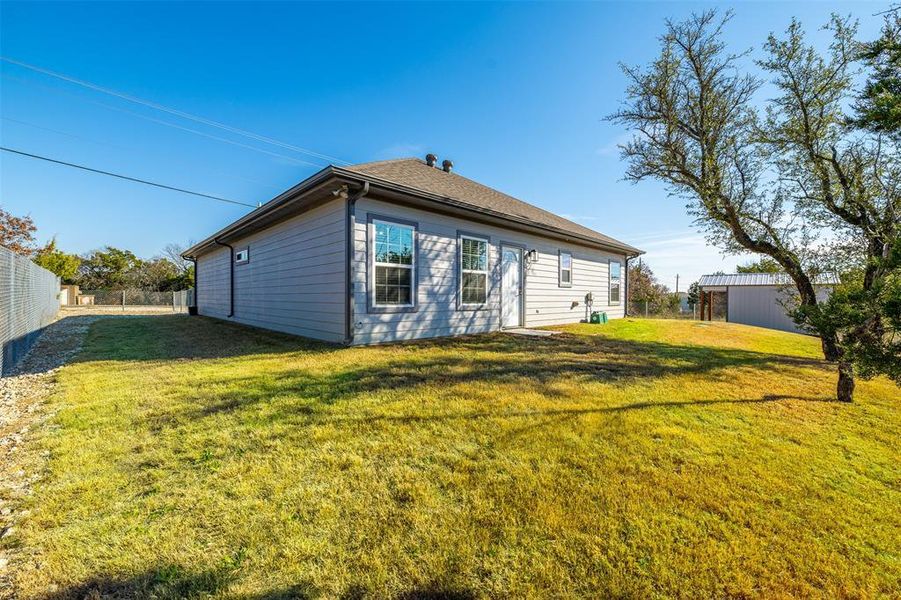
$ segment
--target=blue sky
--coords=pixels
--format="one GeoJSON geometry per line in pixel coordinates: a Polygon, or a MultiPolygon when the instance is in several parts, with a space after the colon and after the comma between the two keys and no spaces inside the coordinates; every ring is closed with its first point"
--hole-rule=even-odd
{"type": "MultiPolygon", "coordinates": [[[[710,3],[410,3],[406,4],[216,3],[0,3],[0,8],[0,53],[8,57],[352,163],[432,152],[455,161],[457,172],[647,250],[646,260],[671,289],[679,272],[683,288],[705,271],[730,270],[750,257],[725,257],[694,230],[681,200],[668,198],[659,183],[627,184],[616,148],[627,132],[604,120],[621,102],[625,82],[616,63],[644,64],[654,57],[666,17],[680,19],[710,3]]],[[[0,137],[4,146],[250,203],[263,202],[315,172],[328,160],[254,140],[69,83],[4,62],[0,64],[0,137]]],[[[14,213],[32,215],[41,241],[56,235],[61,248],[78,253],[106,245],[128,248],[145,257],[157,255],[166,243],[200,240],[250,209],[138,185],[4,153],[0,157],[0,205],[14,213]]],[[[796,15],[823,44],[828,41],[818,29],[833,11],[859,17],[863,36],[876,37],[885,3],[740,3],[718,5],[736,10],[726,37],[734,49],[759,48],[769,31],[781,31],[796,15]]]]}

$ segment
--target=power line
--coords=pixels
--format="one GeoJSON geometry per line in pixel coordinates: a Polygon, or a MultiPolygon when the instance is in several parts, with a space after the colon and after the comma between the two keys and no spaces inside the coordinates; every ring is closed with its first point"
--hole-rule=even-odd
{"type": "MultiPolygon", "coordinates": [[[[89,138],[64,131],[46,127],[29,122],[3,116],[0,116],[2,120],[65,136],[95,144],[130,151],[139,151],[144,150],[139,148],[121,146],[107,142],[89,138]]],[[[219,175],[256,184],[280,191],[284,189],[258,180],[231,173],[214,169],[210,171],[219,175]]],[[[101,103],[97,103],[104,107],[101,103]]]]}
{"type": "Polygon", "coordinates": [[[107,146],[121,150],[131,150],[128,148],[107,142],[103,142],[85,137],[75,134],[59,130],[12,118],[4,116],[0,116],[2,120],[33,128],[84,141],[100,145],[107,146]]]}
{"type": "Polygon", "coordinates": [[[58,160],[5,147],[0,146],[0,150],[27,157],[83,170],[160,188],[219,201],[254,208],[259,206],[238,201],[184,189],[114,173],[85,166],[58,160]]]}
{"type": "Polygon", "coordinates": [[[98,102],[91,102],[95,104],[156,123],[225,143],[239,147],[248,149],[295,163],[305,165],[312,166],[318,169],[323,166],[306,160],[270,151],[233,140],[214,135],[201,131],[145,115],[132,111],[98,102]]]}
{"type": "Polygon", "coordinates": [[[71,92],[40,84],[13,76],[7,75],[11,79],[30,85],[78,99],[98,106],[169,127],[239,147],[247,149],[298,164],[311,166],[321,170],[323,165],[280,153],[274,152],[225,138],[149,116],[120,107],[82,97],[71,92]]]}
{"type": "Polygon", "coordinates": [[[0,60],[96,91],[190,120],[221,129],[259,141],[291,150],[327,161],[345,164],[350,164],[348,161],[297,146],[275,139],[186,112],[108,88],[99,85],[4,56],[0,56],[0,60]]]}

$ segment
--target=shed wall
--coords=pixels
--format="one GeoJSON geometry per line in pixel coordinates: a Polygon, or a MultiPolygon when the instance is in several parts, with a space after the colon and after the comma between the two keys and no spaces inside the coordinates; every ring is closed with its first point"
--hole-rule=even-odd
{"type": "MultiPolygon", "coordinates": [[[[794,300],[795,290],[789,286],[728,286],[728,321],[791,332],[801,332],[786,312],[796,305],[794,300]]],[[[831,292],[831,287],[821,285],[817,290],[818,299],[825,299],[831,292]]]]}

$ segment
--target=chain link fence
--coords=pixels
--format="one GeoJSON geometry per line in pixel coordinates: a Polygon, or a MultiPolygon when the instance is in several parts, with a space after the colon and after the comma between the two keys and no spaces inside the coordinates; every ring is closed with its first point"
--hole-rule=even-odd
{"type": "Polygon", "coordinates": [[[190,306],[194,306],[194,289],[189,289],[187,290],[183,290],[173,293],[173,307],[179,312],[186,312],[190,306]]]}
{"type": "Polygon", "coordinates": [[[684,319],[689,320],[697,318],[695,311],[690,308],[687,309],[675,308],[667,306],[663,307],[658,304],[652,302],[638,301],[632,301],[629,306],[629,317],[636,317],[654,319],[684,319]]]}
{"type": "Polygon", "coordinates": [[[9,373],[11,369],[26,353],[45,327],[55,319],[60,307],[60,285],[59,278],[49,271],[38,266],[26,257],[16,254],[4,247],[0,247],[0,345],[3,349],[0,353],[0,375],[9,373]]]}
{"type": "MultiPolygon", "coordinates": [[[[701,308],[699,303],[692,305],[682,298],[674,297],[672,293],[650,301],[642,299],[630,299],[628,309],[628,316],[643,318],[701,320],[701,308]]],[[[712,315],[712,320],[727,320],[727,294],[723,292],[713,292],[714,297],[712,315]]],[[[706,308],[703,319],[707,319],[706,308]]]]}
{"type": "Polygon", "coordinates": [[[144,308],[153,307],[158,307],[162,310],[168,308],[175,312],[187,312],[187,308],[193,301],[193,290],[171,291],[164,292],[135,289],[127,289],[123,290],[81,290],[77,304],[82,307],[90,306],[107,307],[140,307],[144,308]]]}

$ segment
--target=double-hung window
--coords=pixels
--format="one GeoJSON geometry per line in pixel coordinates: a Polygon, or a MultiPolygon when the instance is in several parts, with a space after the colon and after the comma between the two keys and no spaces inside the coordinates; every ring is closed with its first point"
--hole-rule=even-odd
{"type": "Polygon", "coordinates": [[[621,263],[618,261],[609,261],[609,304],[612,305],[619,304],[621,295],[621,263]]]}
{"type": "Polygon", "coordinates": [[[571,253],[560,251],[559,256],[559,287],[572,287],[572,266],[573,262],[571,253]]]}
{"type": "Polygon", "coordinates": [[[460,306],[469,308],[484,305],[487,301],[489,272],[488,271],[488,240],[463,234],[460,234],[458,240],[460,251],[460,306]]]}
{"type": "Polygon", "coordinates": [[[414,248],[415,226],[384,221],[373,220],[373,307],[414,307],[416,257],[414,248]]]}

